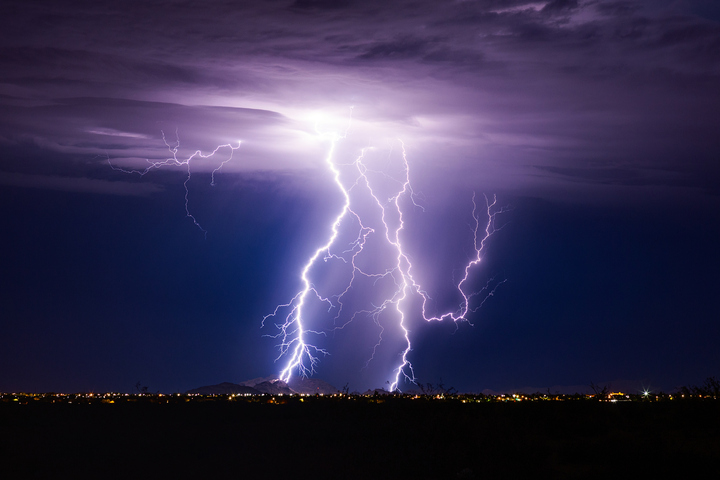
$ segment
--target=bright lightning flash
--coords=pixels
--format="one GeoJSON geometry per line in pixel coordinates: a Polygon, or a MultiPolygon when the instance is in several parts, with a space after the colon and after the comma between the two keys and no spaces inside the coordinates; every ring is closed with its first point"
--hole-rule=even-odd
{"type": "Polygon", "coordinates": [[[325,162],[345,202],[329,227],[330,232],[326,242],[315,250],[305,264],[300,275],[303,288],[287,303],[279,305],[263,319],[263,326],[268,318],[277,317],[283,319],[276,325],[279,333],[271,336],[280,340],[278,360],[287,357],[279,377],[287,383],[295,372],[305,377],[314,373],[321,355],[328,355],[327,351],[310,343],[311,335],[326,335],[327,331],[309,330],[307,317],[307,301],[314,297],[328,306],[328,311],[337,309],[335,321],[339,319],[344,306],[343,301],[353,287],[357,279],[362,277],[375,280],[390,279],[394,288],[387,292],[383,301],[372,308],[355,312],[347,322],[330,330],[341,329],[363,314],[373,319],[381,331],[377,343],[373,349],[373,357],[380,344],[384,330],[379,321],[380,315],[389,310],[394,313],[399,330],[404,338],[404,346],[399,355],[399,364],[392,372],[390,391],[396,391],[402,379],[415,383],[416,379],[409,357],[412,347],[407,313],[411,297],[421,298],[422,318],[426,321],[468,321],[468,314],[476,311],[504,280],[499,282],[490,281],[481,291],[469,292],[467,286],[472,271],[481,261],[484,248],[489,237],[499,229],[495,227],[496,216],[507,210],[496,206],[496,198],[485,199],[487,221],[482,229],[475,196],[472,198],[474,225],[473,231],[474,255],[464,268],[464,275],[456,287],[462,299],[457,310],[437,315],[427,313],[430,297],[413,275],[413,265],[403,243],[404,207],[422,208],[417,204],[410,182],[410,171],[404,143],[400,141],[402,149],[402,179],[393,178],[385,173],[371,170],[365,162],[366,148],[354,162],[341,165],[334,160],[337,142],[346,137],[347,131],[343,134],[324,135],[332,140],[325,162]],[[383,271],[371,272],[362,269],[356,261],[364,248],[369,235],[377,231],[363,224],[363,218],[353,206],[351,192],[367,197],[379,210],[384,241],[395,252],[392,263],[383,271]],[[313,282],[311,272],[321,259],[325,262],[339,260],[350,267],[352,273],[349,281],[340,293],[333,295],[322,294],[313,282]],[[341,228],[349,223],[358,229],[356,238],[342,253],[332,253],[341,228]],[[381,176],[399,186],[388,199],[381,198],[378,187],[371,181],[370,173],[381,176]],[[472,299],[478,296],[482,298],[472,306],[472,299]],[[352,181],[343,182],[349,171],[352,181]]]}

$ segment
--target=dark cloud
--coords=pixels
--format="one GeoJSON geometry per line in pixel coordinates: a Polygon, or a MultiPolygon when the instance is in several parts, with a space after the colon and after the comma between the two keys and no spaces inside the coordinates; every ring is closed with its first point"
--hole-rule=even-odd
{"type": "Polygon", "coordinates": [[[332,9],[345,8],[351,5],[352,1],[350,0],[295,0],[292,6],[298,9],[332,9]]]}
{"type": "Polygon", "coordinates": [[[4,83],[44,86],[50,84],[66,82],[77,83],[101,83],[119,85],[126,79],[132,79],[138,87],[153,87],[175,83],[195,85],[211,81],[201,70],[191,67],[165,63],[161,61],[149,62],[119,54],[110,54],[81,50],[71,50],[48,47],[20,47],[0,49],[0,62],[7,66],[0,78],[4,83]]]}
{"type": "Polygon", "coordinates": [[[622,0],[618,1],[597,2],[595,8],[601,13],[614,16],[622,16],[631,15],[637,12],[640,8],[640,2],[636,1],[629,1],[622,0]]]}
{"type": "Polygon", "coordinates": [[[545,5],[540,12],[547,13],[553,13],[571,10],[578,8],[579,4],[577,0],[552,0],[545,5]]]}
{"type": "Polygon", "coordinates": [[[632,166],[625,168],[602,165],[600,166],[588,166],[584,168],[576,167],[564,167],[542,166],[533,167],[539,170],[567,178],[581,183],[623,186],[683,187],[692,186],[695,182],[687,177],[683,172],[656,168],[650,168],[642,169],[632,166]]]}
{"type": "Polygon", "coordinates": [[[398,37],[392,40],[376,43],[368,47],[366,51],[357,57],[365,60],[374,60],[378,59],[385,60],[398,60],[416,58],[424,56],[434,41],[430,39],[421,39],[410,36],[398,37]]]}

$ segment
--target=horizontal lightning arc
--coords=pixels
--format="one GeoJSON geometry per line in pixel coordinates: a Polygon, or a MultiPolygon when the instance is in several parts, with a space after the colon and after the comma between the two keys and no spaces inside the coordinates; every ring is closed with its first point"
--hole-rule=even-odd
{"type": "Polygon", "coordinates": [[[180,146],[179,136],[176,129],[175,136],[175,142],[171,145],[166,138],[165,133],[161,131],[163,141],[168,149],[172,156],[162,161],[153,161],[146,159],[148,166],[144,169],[140,170],[136,169],[126,169],[113,165],[108,155],[108,163],[113,170],[129,174],[136,174],[143,176],[153,170],[171,166],[182,166],[186,167],[187,174],[183,184],[185,192],[184,195],[184,202],[186,217],[190,218],[193,222],[203,233],[207,238],[207,231],[203,228],[189,209],[189,191],[188,184],[191,178],[191,161],[197,158],[207,159],[216,155],[221,149],[228,148],[230,151],[228,158],[222,161],[219,166],[212,170],[210,186],[215,186],[215,174],[219,172],[225,165],[233,159],[234,152],[240,148],[242,142],[238,141],[237,145],[229,144],[218,145],[212,152],[205,154],[198,150],[185,159],[178,158],[178,153],[180,146]]]}

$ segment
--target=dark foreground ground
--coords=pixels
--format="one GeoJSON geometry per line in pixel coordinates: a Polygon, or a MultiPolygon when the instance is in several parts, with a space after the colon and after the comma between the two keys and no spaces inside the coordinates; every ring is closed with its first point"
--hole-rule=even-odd
{"type": "Polygon", "coordinates": [[[646,403],[557,402],[473,403],[387,399],[378,402],[307,398],[282,404],[222,401],[161,403],[143,402],[79,404],[0,403],[0,478],[47,478],[71,474],[81,478],[179,478],[411,478],[415,479],[526,478],[646,478],[676,474],[682,478],[718,470],[720,458],[720,401],[681,401],[646,403]]]}

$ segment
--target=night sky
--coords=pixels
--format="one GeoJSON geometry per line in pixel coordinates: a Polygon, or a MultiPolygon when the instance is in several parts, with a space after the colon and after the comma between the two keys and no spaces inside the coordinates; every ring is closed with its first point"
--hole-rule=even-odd
{"type": "MultiPolygon", "coordinates": [[[[284,367],[272,321],[261,329],[262,318],[298,293],[302,265],[325,240],[344,201],[324,163],[332,143],[317,131],[345,133],[332,158],[349,165],[369,146],[381,181],[397,181],[403,143],[417,207],[405,201],[403,243],[438,310],[458,303],[454,287],[472,253],[472,197],[494,196],[508,211],[496,217],[498,231],[487,241],[481,264],[472,272],[474,287],[505,280],[466,323],[407,321],[414,347],[410,355],[418,381],[470,391],[600,385],[667,391],[720,374],[720,5],[714,0],[641,1],[565,0],[534,2],[515,0],[400,1],[350,0],[32,2],[9,0],[0,9],[0,198],[2,255],[0,267],[0,391],[131,391],[138,381],[152,391],[175,392],[215,383],[276,375],[284,367]],[[172,157],[162,135],[171,146],[179,139],[178,158],[243,141],[210,185],[210,174],[228,157],[229,149],[191,163],[187,207],[207,235],[185,215],[185,168],[156,169],[143,176],[124,172],[172,157]]],[[[390,312],[377,323],[386,327],[385,343],[367,365],[380,327],[361,314],[346,329],[331,331],[319,308],[315,318],[328,354],[321,359],[315,377],[354,391],[386,386],[399,355],[390,312]]],[[[340,274],[317,270],[315,282],[331,287],[340,274]]],[[[356,289],[353,302],[377,302],[378,293],[356,289]]],[[[368,265],[387,258],[368,251],[368,265]]]]}

